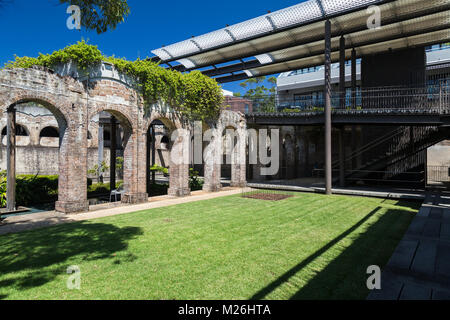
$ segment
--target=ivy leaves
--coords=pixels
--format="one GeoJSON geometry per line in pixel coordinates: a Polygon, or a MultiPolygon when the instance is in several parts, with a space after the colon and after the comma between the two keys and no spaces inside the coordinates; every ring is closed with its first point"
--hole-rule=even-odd
{"type": "Polygon", "coordinates": [[[179,72],[163,68],[156,63],[146,60],[129,61],[125,59],[104,56],[97,47],[82,41],[50,54],[39,54],[38,58],[26,57],[17,57],[4,66],[8,68],[30,68],[35,65],[49,68],[72,61],[77,63],[78,67],[84,70],[97,65],[103,61],[111,62],[117,70],[134,78],[140,86],[146,104],[150,105],[158,101],[164,102],[170,105],[178,112],[189,119],[198,120],[214,119],[218,116],[223,102],[223,97],[221,89],[215,80],[204,75],[199,71],[183,74],[179,72]]]}

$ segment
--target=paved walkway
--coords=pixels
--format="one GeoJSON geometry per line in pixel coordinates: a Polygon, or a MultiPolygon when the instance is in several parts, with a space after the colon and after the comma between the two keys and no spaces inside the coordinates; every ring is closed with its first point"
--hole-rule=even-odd
{"type": "Polygon", "coordinates": [[[119,203],[93,206],[91,206],[89,212],[72,215],[67,215],[53,211],[9,217],[5,219],[5,225],[0,226],[0,235],[19,232],[61,224],[87,220],[111,216],[145,210],[170,206],[179,204],[211,199],[242,193],[242,188],[223,188],[222,192],[208,193],[202,191],[192,192],[192,195],[188,197],[176,198],[165,196],[150,198],[148,203],[133,205],[123,205],[119,203]]]}
{"type": "Polygon", "coordinates": [[[450,300],[450,196],[442,196],[438,193],[429,193],[423,205],[404,236],[382,273],[381,290],[377,291],[372,291],[368,298],[370,300],[450,300]]]}

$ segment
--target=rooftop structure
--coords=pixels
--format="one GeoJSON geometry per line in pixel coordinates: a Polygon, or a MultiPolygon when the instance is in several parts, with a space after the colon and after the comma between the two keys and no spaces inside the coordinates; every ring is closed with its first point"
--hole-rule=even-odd
{"type": "Polygon", "coordinates": [[[325,45],[324,21],[331,21],[331,60],[336,63],[339,59],[340,36],[344,36],[346,40],[345,51],[345,58],[350,60],[352,48],[356,50],[357,57],[403,49],[432,45],[450,40],[450,22],[449,18],[450,2],[442,0],[346,0],[309,0],[288,8],[167,46],[151,51],[156,56],[152,59],[166,64],[170,67],[182,71],[212,66],[202,72],[216,78],[221,83],[322,65],[326,62],[323,54],[325,45]],[[369,27],[374,13],[380,13],[381,27],[369,27]]]}

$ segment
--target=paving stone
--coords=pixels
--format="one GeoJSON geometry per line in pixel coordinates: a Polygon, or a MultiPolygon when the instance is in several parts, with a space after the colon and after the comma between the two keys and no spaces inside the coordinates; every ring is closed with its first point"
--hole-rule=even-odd
{"type": "Polygon", "coordinates": [[[415,217],[411,223],[410,227],[408,229],[407,234],[409,235],[413,235],[417,236],[421,236],[428,218],[424,217],[417,217],[419,216],[415,217]]]}
{"type": "Polygon", "coordinates": [[[430,300],[432,296],[432,289],[429,287],[412,283],[405,283],[399,299],[400,300],[430,300]]]}
{"type": "Polygon", "coordinates": [[[390,260],[389,259],[388,266],[390,267],[404,269],[408,269],[411,265],[416,249],[418,245],[418,241],[414,240],[402,240],[399,244],[390,260]]]}
{"type": "Polygon", "coordinates": [[[432,300],[450,300],[450,291],[434,290],[433,291],[432,296],[432,300]]]}
{"type": "Polygon", "coordinates": [[[437,242],[435,241],[421,240],[418,247],[411,268],[412,271],[423,273],[431,277],[434,273],[436,260],[437,248],[437,242]]]}
{"type": "Polygon", "coordinates": [[[422,206],[419,211],[417,215],[417,217],[423,217],[425,218],[429,216],[431,209],[432,208],[428,207],[422,206]]]}
{"type": "Polygon", "coordinates": [[[439,244],[437,248],[437,252],[436,267],[435,274],[439,276],[445,277],[450,279],[450,245],[447,245],[439,244]]]}
{"type": "Polygon", "coordinates": [[[448,223],[442,223],[441,226],[440,238],[441,240],[450,241],[450,222],[448,223]]]}
{"type": "Polygon", "coordinates": [[[441,226],[441,222],[438,220],[433,220],[427,219],[429,220],[425,222],[424,228],[422,232],[422,235],[426,237],[429,237],[438,239],[440,234],[441,226]]]}
{"type": "Polygon", "coordinates": [[[366,300],[398,300],[401,291],[403,287],[403,283],[399,281],[393,275],[383,272],[381,279],[381,290],[372,290],[366,300]]]}
{"type": "Polygon", "coordinates": [[[443,211],[442,220],[445,222],[449,222],[450,224],[450,209],[443,209],[443,211]]]}
{"type": "Polygon", "coordinates": [[[429,217],[433,219],[441,219],[442,217],[442,209],[440,208],[432,208],[430,212],[430,213],[429,217]]]}

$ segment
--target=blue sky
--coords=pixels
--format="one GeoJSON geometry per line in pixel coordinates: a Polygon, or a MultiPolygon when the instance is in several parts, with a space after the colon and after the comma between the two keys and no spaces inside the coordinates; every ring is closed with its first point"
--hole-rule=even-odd
{"type": "MultiPolygon", "coordinates": [[[[66,21],[69,15],[65,13],[68,5],[60,5],[58,0],[9,0],[0,9],[0,27],[1,33],[0,66],[13,59],[14,55],[23,56],[36,56],[39,52],[50,53],[82,39],[89,40],[89,43],[97,45],[107,55],[113,55],[131,60],[141,57],[152,56],[150,50],[211,31],[261,15],[299,3],[302,0],[293,0],[271,1],[267,0],[251,1],[234,0],[220,1],[209,0],[201,1],[162,1],[128,0],[132,12],[124,23],[118,26],[116,30],[99,35],[94,32],[67,30],[66,21]]],[[[240,91],[239,83],[225,84],[224,89],[235,91],[240,91]]]]}

